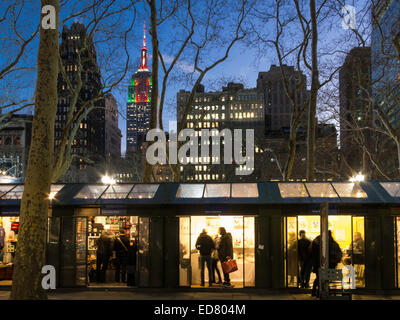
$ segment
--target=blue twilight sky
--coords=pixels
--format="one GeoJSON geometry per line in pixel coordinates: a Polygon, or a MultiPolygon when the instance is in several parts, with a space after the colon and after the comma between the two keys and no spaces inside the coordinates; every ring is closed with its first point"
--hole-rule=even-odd
{"type": "MultiPolygon", "coordinates": [[[[140,1],[122,14],[111,16],[101,23],[95,36],[96,49],[100,68],[105,79],[112,79],[116,75],[120,76],[126,60],[122,39],[118,37],[134,22],[132,30],[127,35],[127,47],[130,57],[129,69],[122,82],[112,92],[117,100],[120,112],[119,124],[122,134],[122,153],[125,154],[126,142],[126,107],[128,88],[132,74],[136,71],[139,65],[143,34],[143,22],[146,21],[147,30],[150,23],[150,13],[144,2],[140,1]],[[113,39],[103,30],[112,30],[113,39]]],[[[245,19],[244,27],[247,31],[247,37],[233,46],[228,59],[210,71],[202,82],[208,91],[218,90],[229,81],[242,81],[246,87],[255,87],[258,72],[269,70],[271,64],[277,64],[276,52],[270,45],[258,40],[252,28],[265,38],[273,39],[275,30],[273,21],[260,21],[252,14],[245,19]]],[[[26,52],[17,66],[26,68],[17,71],[8,77],[0,80],[0,105],[7,101],[33,97],[36,77],[35,68],[38,44],[38,37],[28,46],[26,52]]],[[[340,65],[345,55],[339,48],[345,37],[352,47],[358,44],[351,32],[342,28],[340,14],[336,13],[326,17],[321,23],[320,50],[327,57],[320,60],[328,71],[333,69],[333,64],[340,65]]],[[[224,0],[228,5],[215,10],[217,34],[217,44],[206,48],[201,57],[201,66],[205,66],[222,56],[234,33],[235,9],[240,1],[234,0],[224,0]]],[[[193,51],[184,51],[175,72],[167,87],[166,102],[163,114],[164,129],[168,130],[168,120],[176,120],[176,93],[181,89],[191,89],[190,84],[185,80],[193,69],[193,51]]],[[[161,50],[168,64],[186,31],[177,23],[185,17],[186,9],[182,7],[176,18],[161,25],[158,30],[161,50]]],[[[22,36],[28,37],[39,24],[40,1],[26,1],[21,11],[15,10],[15,14],[21,14],[17,27],[22,36]]],[[[0,33],[5,36],[0,39],[0,69],[15,57],[17,50],[14,33],[10,24],[4,21],[0,25],[0,33]]],[[[75,1],[67,0],[61,10],[61,20],[73,13],[79,12],[90,0],[75,1]]],[[[289,49],[301,36],[301,29],[294,27],[289,28],[283,40],[283,46],[289,49]]],[[[362,26],[361,34],[365,31],[363,26],[366,15],[362,9],[366,0],[354,0],[345,2],[355,6],[357,11],[357,25],[362,26]]],[[[202,16],[211,0],[192,1],[192,12],[196,19],[202,16]]],[[[258,16],[270,10],[272,1],[262,2],[256,1],[258,16]]],[[[71,19],[66,23],[69,27],[75,20],[86,24],[94,17],[88,13],[78,18],[71,19]]],[[[200,41],[200,33],[205,30],[199,22],[195,24],[195,39],[200,41]]],[[[146,35],[149,57],[149,66],[151,69],[151,37],[148,30],[146,35]]],[[[282,19],[288,18],[295,11],[289,6],[283,9],[282,19]]],[[[122,0],[117,2],[112,10],[118,10],[132,1],[122,0]]],[[[0,1],[0,16],[4,13],[11,1],[0,1]]],[[[163,76],[160,64],[160,82],[163,76]]],[[[189,19],[185,26],[190,26],[189,19]]],[[[286,62],[291,65],[291,58],[286,62]]],[[[103,12],[98,7],[98,13],[103,12]]],[[[325,72],[321,72],[322,78],[325,72]]]]}

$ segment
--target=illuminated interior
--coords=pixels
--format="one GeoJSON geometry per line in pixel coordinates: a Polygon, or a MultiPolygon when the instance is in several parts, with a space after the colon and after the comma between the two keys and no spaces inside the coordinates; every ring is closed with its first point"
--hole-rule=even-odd
{"type": "Polygon", "coordinates": [[[400,217],[396,217],[396,252],[397,270],[397,287],[400,288],[400,217]]]}
{"type": "Polygon", "coordinates": [[[4,228],[4,236],[1,240],[0,247],[3,246],[0,252],[0,285],[11,285],[12,276],[15,253],[18,241],[19,217],[0,217],[0,228],[4,228]]]}
{"type": "MultiPolygon", "coordinates": [[[[189,286],[196,287],[200,285],[200,274],[199,253],[195,246],[197,238],[204,228],[212,238],[218,235],[218,227],[224,227],[228,233],[231,233],[232,237],[234,253],[234,258],[237,262],[238,270],[230,274],[231,284],[236,288],[240,288],[244,286],[255,286],[255,239],[254,232],[255,230],[254,217],[234,216],[193,216],[189,217],[180,217],[180,286],[189,286]]],[[[208,283],[208,271],[205,267],[205,282],[208,283]]],[[[222,281],[223,279],[222,268],[219,261],[218,266],[221,273],[222,281]]],[[[219,277],[215,274],[217,281],[219,277]]]]}
{"type": "MultiPolygon", "coordinates": [[[[104,231],[108,231],[117,236],[123,230],[126,236],[130,239],[138,240],[139,232],[138,228],[139,222],[139,216],[97,216],[95,217],[89,217],[88,221],[87,244],[87,262],[88,284],[92,286],[95,285],[104,285],[104,283],[97,283],[96,278],[97,263],[96,262],[98,245],[97,247],[97,241],[104,231]]],[[[105,283],[108,285],[117,286],[119,285],[126,286],[126,284],[115,282],[115,266],[113,262],[115,259],[115,251],[110,259],[105,277],[105,283]]],[[[83,244],[82,248],[86,249],[83,244]]],[[[77,237],[79,233],[77,229],[77,237]]]]}
{"type": "MultiPolygon", "coordinates": [[[[365,248],[364,244],[365,238],[364,221],[364,217],[354,217],[348,215],[344,216],[329,216],[328,220],[329,228],[332,232],[332,236],[342,249],[343,255],[342,261],[337,265],[336,269],[342,269],[343,275],[348,273],[348,266],[354,267],[355,273],[355,283],[356,287],[365,287],[365,248]]],[[[286,217],[285,240],[285,248],[284,246],[285,258],[286,286],[291,287],[297,287],[299,282],[299,276],[300,272],[297,260],[297,241],[299,237],[299,230],[305,230],[307,239],[314,240],[320,233],[320,216],[300,216],[296,217],[286,217]]],[[[310,288],[316,274],[312,273],[310,279],[310,288]]]]}

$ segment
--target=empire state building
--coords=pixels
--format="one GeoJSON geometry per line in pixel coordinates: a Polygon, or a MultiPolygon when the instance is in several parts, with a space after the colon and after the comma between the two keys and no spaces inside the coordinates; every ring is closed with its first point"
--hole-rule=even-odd
{"type": "Polygon", "coordinates": [[[126,136],[127,140],[126,147],[126,151],[127,155],[132,152],[137,152],[144,141],[150,125],[151,107],[151,99],[152,81],[151,72],[148,67],[148,60],[146,42],[146,30],[144,25],[143,45],[141,52],[141,60],[139,68],[132,76],[130,85],[128,89],[127,116],[127,129],[126,136]]]}

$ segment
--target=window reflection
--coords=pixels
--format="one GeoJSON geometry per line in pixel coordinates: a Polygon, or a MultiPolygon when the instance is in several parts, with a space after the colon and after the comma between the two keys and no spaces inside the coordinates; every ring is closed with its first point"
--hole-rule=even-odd
{"type": "Polygon", "coordinates": [[[137,184],[127,198],[132,199],[149,199],[153,198],[158,189],[159,185],[157,184],[137,184]]]}
{"type": "Polygon", "coordinates": [[[78,194],[74,196],[74,199],[98,199],[105,190],[108,187],[104,185],[85,185],[78,194]]]}
{"type": "Polygon", "coordinates": [[[17,185],[17,186],[6,194],[2,196],[2,199],[14,199],[12,200],[22,199],[23,192],[24,190],[24,186],[22,185],[17,185]]]}
{"type": "Polygon", "coordinates": [[[396,197],[400,197],[400,183],[398,182],[380,182],[381,186],[391,195],[389,196],[396,197]]]}
{"type": "Polygon", "coordinates": [[[230,184],[206,184],[204,195],[205,198],[220,197],[230,197],[230,184]]]}
{"type": "Polygon", "coordinates": [[[347,198],[345,197],[356,198],[367,198],[367,194],[363,191],[359,183],[352,183],[348,182],[350,183],[332,183],[333,186],[341,198],[347,198]]]}
{"type": "Polygon", "coordinates": [[[256,198],[259,196],[258,192],[258,188],[256,183],[232,183],[232,197],[243,198],[256,198]]]}
{"type": "Polygon", "coordinates": [[[0,197],[1,197],[13,188],[16,185],[0,185],[0,197]]]}
{"type": "Polygon", "coordinates": [[[133,185],[110,185],[110,186],[104,193],[101,197],[103,199],[125,199],[129,191],[132,189],[133,185]]]}
{"type": "Polygon", "coordinates": [[[296,198],[307,197],[309,196],[305,187],[303,183],[278,183],[278,185],[282,198],[296,198]]]}
{"type": "Polygon", "coordinates": [[[177,198],[201,198],[203,195],[204,184],[180,184],[176,195],[177,198]]]}
{"type": "Polygon", "coordinates": [[[311,197],[332,198],[337,198],[337,194],[336,193],[333,189],[330,183],[306,183],[306,186],[308,190],[311,197]]]}
{"type": "Polygon", "coordinates": [[[52,184],[50,190],[49,199],[51,200],[55,198],[57,194],[64,186],[63,184],[52,184]]]}

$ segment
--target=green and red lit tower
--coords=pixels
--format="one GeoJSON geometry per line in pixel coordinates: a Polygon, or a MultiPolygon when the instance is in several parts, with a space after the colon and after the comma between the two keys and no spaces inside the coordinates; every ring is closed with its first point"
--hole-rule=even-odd
{"type": "Polygon", "coordinates": [[[145,137],[149,129],[151,112],[151,98],[152,82],[151,73],[148,67],[148,60],[146,42],[146,29],[144,24],[144,29],[143,44],[141,52],[141,56],[139,69],[132,75],[131,83],[128,89],[127,118],[127,130],[126,134],[127,140],[126,146],[127,154],[138,151],[141,145],[145,141],[145,137]]]}

